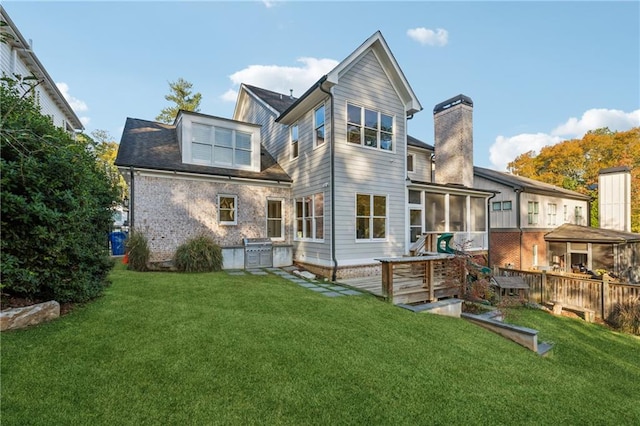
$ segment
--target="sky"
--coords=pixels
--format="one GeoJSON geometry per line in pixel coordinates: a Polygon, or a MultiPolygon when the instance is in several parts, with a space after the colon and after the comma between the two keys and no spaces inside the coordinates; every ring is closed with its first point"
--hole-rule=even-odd
{"type": "Polygon", "coordinates": [[[24,37],[32,40],[35,53],[85,125],[85,133],[104,129],[118,142],[127,117],[154,120],[162,108],[172,105],[163,97],[170,92],[168,83],[182,77],[193,84],[193,91],[203,94],[199,112],[231,119],[240,83],[245,83],[298,97],[379,29],[423,108],[408,124],[409,135],[433,145],[433,106],[460,93],[473,98],[474,165],[503,171],[517,155],[565,140],[582,137],[587,131],[602,127],[623,131],[640,125],[640,2],[512,2],[266,1],[205,1],[71,2],[6,0],[1,3],[24,37]]]}

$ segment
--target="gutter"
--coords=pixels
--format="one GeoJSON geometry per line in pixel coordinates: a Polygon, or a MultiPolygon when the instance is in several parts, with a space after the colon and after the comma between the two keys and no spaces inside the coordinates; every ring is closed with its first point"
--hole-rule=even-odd
{"type": "Polygon", "coordinates": [[[491,201],[497,194],[498,193],[494,193],[494,194],[487,198],[487,230],[488,242],[487,259],[488,267],[492,269],[491,260],[491,246],[490,242],[491,238],[491,201]]]}
{"type": "Polygon", "coordinates": [[[330,139],[330,177],[331,199],[331,253],[333,265],[331,280],[335,282],[337,277],[337,271],[338,265],[336,255],[336,249],[335,214],[335,152],[334,123],[335,125],[334,97],[331,91],[326,90],[321,86],[327,78],[326,74],[325,76],[321,78],[317,84],[317,87],[323,92],[329,95],[331,112],[330,121],[331,128],[330,139]]]}
{"type": "Polygon", "coordinates": [[[521,225],[521,195],[522,189],[515,188],[516,196],[516,204],[517,208],[516,225],[519,232],[519,269],[523,268],[522,267],[522,253],[523,231],[521,225]]]}

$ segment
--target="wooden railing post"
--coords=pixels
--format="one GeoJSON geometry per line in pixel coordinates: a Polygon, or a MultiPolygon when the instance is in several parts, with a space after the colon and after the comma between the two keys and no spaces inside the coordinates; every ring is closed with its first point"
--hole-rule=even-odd
{"type": "Polygon", "coordinates": [[[393,303],[393,263],[389,262],[382,262],[382,290],[383,296],[385,296],[388,302],[393,303]]]}
{"type": "Polygon", "coordinates": [[[609,280],[607,274],[603,275],[601,290],[601,296],[602,312],[601,310],[602,319],[606,321],[608,312],[608,307],[609,287],[609,280]]]}
{"type": "Polygon", "coordinates": [[[545,302],[545,295],[547,284],[547,278],[546,271],[543,270],[541,276],[540,287],[541,285],[540,292],[540,303],[542,306],[545,302]]]}

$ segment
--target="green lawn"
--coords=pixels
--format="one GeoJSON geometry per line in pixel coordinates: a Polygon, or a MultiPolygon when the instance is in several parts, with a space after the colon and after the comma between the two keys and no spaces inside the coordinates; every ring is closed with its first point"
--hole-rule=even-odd
{"type": "Polygon", "coordinates": [[[411,312],[385,304],[370,296],[328,298],[275,276],[231,276],[223,272],[205,274],[139,273],[124,270],[120,264],[112,273],[113,284],[104,297],[52,323],[26,330],[1,334],[1,425],[107,424],[112,425],[169,424],[547,424],[640,424],[640,339],[577,320],[553,317],[540,311],[519,311],[518,324],[540,329],[541,339],[556,343],[553,355],[547,359],[463,320],[411,312]]]}

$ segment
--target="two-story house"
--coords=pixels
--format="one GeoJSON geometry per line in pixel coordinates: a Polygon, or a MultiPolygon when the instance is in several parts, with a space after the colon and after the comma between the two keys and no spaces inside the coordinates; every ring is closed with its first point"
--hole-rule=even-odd
{"type": "Polygon", "coordinates": [[[41,109],[41,113],[50,117],[55,125],[64,129],[71,133],[85,129],[80,120],[62,94],[46,70],[33,51],[31,43],[25,39],[7,13],[4,7],[0,4],[0,21],[7,24],[0,27],[3,41],[0,45],[0,75],[17,80],[32,76],[36,78],[38,83],[35,87],[33,94],[41,109]]]}
{"type": "Polygon", "coordinates": [[[127,119],[116,162],[130,183],[132,226],[149,237],[153,260],[166,260],[185,239],[203,231],[213,234],[222,246],[227,267],[236,266],[243,238],[270,238],[279,254],[273,264],[284,264],[289,253],[291,261],[332,279],[379,273],[377,258],[407,255],[413,242],[424,233],[453,232],[455,242],[468,249],[485,252],[488,247],[487,200],[494,192],[473,188],[471,100],[462,95],[437,105],[433,112],[436,123],[435,169],[433,173],[431,146],[407,135],[407,123],[422,107],[379,31],[375,33],[339,64],[298,98],[242,84],[232,120],[182,111],[172,126],[136,119],[127,119]]]}

